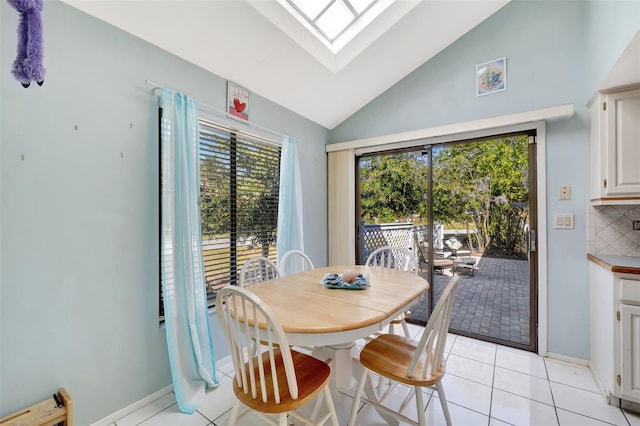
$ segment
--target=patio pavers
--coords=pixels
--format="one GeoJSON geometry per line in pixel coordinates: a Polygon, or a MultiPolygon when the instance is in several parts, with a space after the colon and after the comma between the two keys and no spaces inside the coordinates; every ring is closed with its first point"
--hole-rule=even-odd
{"type": "MultiPolygon", "coordinates": [[[[477,268],[473,276],[463,271],[456,270],[456,275],[460,276],[459,284],[452,312],[450,328],[452,332],[470,333],[508,341],[519,344],[530,345],[530,340],[529,265],[526,260],[480,257],[477,263],[477,268]]],[[[427,323],[427,314],[428,298],[425,297],[422,301],[411,308],[412,313],[410,321],[417,323],[427,323]]],[[[450,269],[441,274],[434,274],[434,288],[436,300],[451,277],[450,269]]]]}

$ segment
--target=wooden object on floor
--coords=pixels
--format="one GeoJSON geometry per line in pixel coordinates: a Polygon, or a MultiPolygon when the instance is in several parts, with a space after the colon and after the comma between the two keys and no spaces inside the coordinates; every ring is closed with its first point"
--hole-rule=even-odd
{"type": "Polygon", "coordinates": [[[68,393],[64,388],[60,388],[54,396],[48,399],[35,404],[29,407],[9,415],[0,419],[0,426],[51,426],[61,424],[64,426],[73,426],[73,403],[68,393]]]}

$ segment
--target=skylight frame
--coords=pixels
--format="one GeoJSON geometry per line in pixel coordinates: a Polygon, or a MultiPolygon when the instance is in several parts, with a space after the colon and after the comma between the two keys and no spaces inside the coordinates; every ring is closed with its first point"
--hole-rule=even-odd
{"type": "Polygon", "coordinates": [[[359,13],[351,0],[311,0],[314,2],[325,1],[324,7],[314,17],[308,16],[297,2],[302,0],[277,0],[281,5],[302,24],[328,48],[335,54],[363,29],[385,10],[389,6],[396,0],[371,0],[369,4],[359,13]],[[342,3],[347,7],[354,17],[333,37],[325,31],[318,23],[327,11],[337,3],[342,3]]]}

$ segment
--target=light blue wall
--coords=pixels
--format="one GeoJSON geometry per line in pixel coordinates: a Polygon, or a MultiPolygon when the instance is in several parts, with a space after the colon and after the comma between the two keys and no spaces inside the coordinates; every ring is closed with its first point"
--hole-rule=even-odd
{"type": "MultiPolygon", "coordinates": [[[[219,109],[225,108],[225,80],[60,3],[47,0],[44,11],[46,80],[43,87],[22,88],[9,73],[15,53],[16,12],[5,2],[0,3],[0,188],[0,416],[49,396],[59,386],[66,386],[76,404],[76,424],[85,425],[122,408],[171,383],[164,335],[157,322],[158,260],[156,109],[145,78],[175,88],[219,109]]],[[[567,355],[588,358],[585,232],[588,171],[587,99],[638,28],[638,2],[515,2],[504,9],[360,111],[329,135],[334,142],[424,128],[571,102],[575,103],[577,115],[570,120],[548,124],[547,167],[549,211],[576,212],[576,231],[549,231],[549,350],[567,355]],[[508,57],[509,87],[505,93],[477,98],[474,94],[474,64],[503,56],[508,57]],[[557,186],[571,184],[573,199],[560,205],[554,198],[557,186]]],[[[330,132],[265,99],[252,96],[252,112],[255,122],[299,138],[305,205],[315,207],[326,198],[326,157],[323,149],[330,132]]],[[[326,211],[309,207],[305,212],[307,250],[317,266],[327,264],[326,211]]],[[[218,333],[215,347],[223,347],[218,333]]]]}
{"type": "MultiPolygon", "coordinates": [[[[46,1],[43,14],[46,76],[45,85],[22,88],[9,72],[16,54],[17,13],[4,1],[0,2],[1,69],[0,94],[1,181],[0,238],[0,417],[50,396],[60,386],[66,387],[74,401],[77,425],[87,425],[171,384],[164,331],[158,326],[158,179],[157,108],[146,79],[177,89],[222,110],[226,102],[226,81],[57,1],[46,1]]],[[[326,142],[329,131],[255,94],[252,98],[252,118],[256,123],[300,138],[299,150],[306,206],[326,199],[326,142]]],[[[326,265],[327,222],[325,209],[306,209],[306,249],[316,265],[326,265]]],[[[218,358],[227,353],[218,330],[215,337],[218,358]]]]}
{"type": "Polygon", "coordinates": [[[345,141],[432,127],[570,103],[574,104],[576,115],[570,119],[548,122],[546,130],[546,161],[547,187],[539,188],[547,193],[547,222],[552,224],[553,213],[575,213],[575,231],[546,229],[548,245],[548,348],[550,352],[589,360],[589,322],[588,271],[586,257],[586,210],[588,199],[589,169],[588,99],[640,26],[638,15],[639,2],[525,1],[514,0],[479,26],[395,85],[332,131],[331,138],[333,142],[345,141]],[[475,97],[474,65],[503,56],[507,57],[508,91],[486,96],[475,97]],[[571,185],[572,200],[558,202],[556,194],[560,185],[571,185]],[[600,34],[606,27],[606,36],[598,39],[595,34],[600,34]],[[598,46],[594,48],[587,42],[596,39],[598,46]]]}
{"type": "Polygon", "coordinates": [[[602,81],[620,56],[630,41],[640,29],[640,1],[604,1],[587,1],[586,6],[585,24],[586,56],[585,68],[586,72],[586,94],[589,98],[597,89],[602,81]]]}

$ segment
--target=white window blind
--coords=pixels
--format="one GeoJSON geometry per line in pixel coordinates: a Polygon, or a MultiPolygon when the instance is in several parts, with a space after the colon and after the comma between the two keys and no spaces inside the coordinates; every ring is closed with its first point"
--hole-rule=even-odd
{"type": "Polygon", "coordinates": [[[276,248],[280,161],[281,147],[270,142],[238,132],[232,131],[205,121],[200,121],[201,194],[200,199],[204,261],[208,294],[212,299],[216,290],[227,285],[237,285],[239,269],[248,258],[260,255],[275,261],[277,257],[276,248]]]}
{"type": "MultiPolygon", "coordinates": [[[[281,146],[271,141],[221,126],[201,119],[199,123],[200,155],[200,201],[203,254],[207,295],[210,307],[214,304],[216,291],[226,285],[238,285],[240,269],[247,259],[254,256],[264,256],[276,262],[277,257],[276,246],[281,146]]],[[[160,317],[164,316],[161,290],[160,295],[160,317]]]]}

